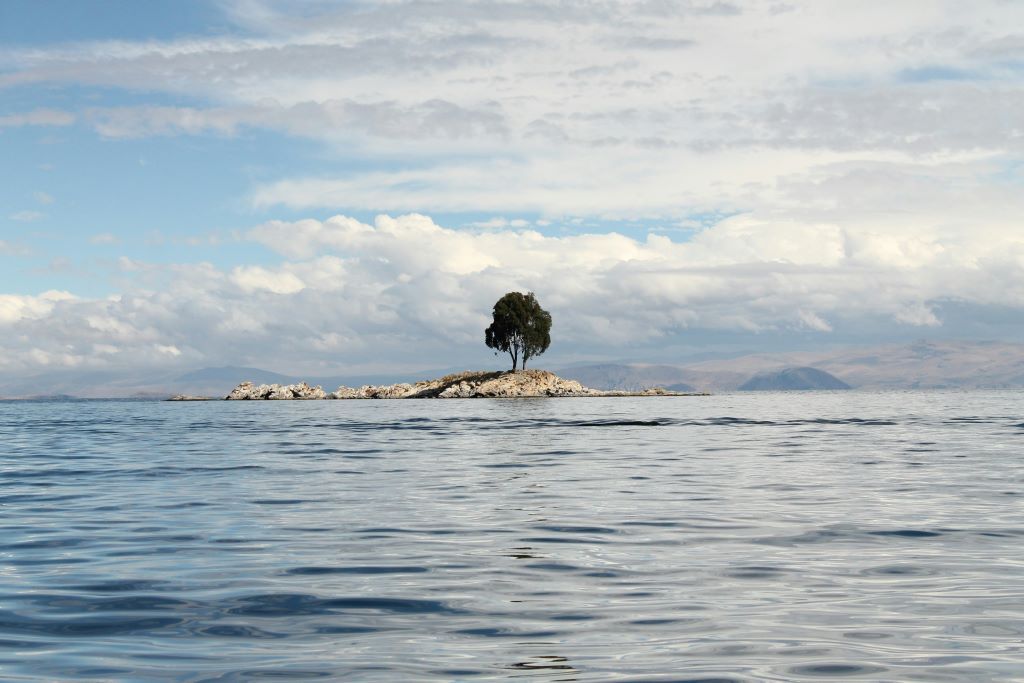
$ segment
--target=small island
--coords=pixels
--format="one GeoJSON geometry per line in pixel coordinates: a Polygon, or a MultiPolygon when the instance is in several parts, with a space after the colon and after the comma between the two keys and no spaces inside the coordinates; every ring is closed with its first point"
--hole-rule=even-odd
{"type": "Polygon", "coordinates": [[[242,383],[226,396],[226,400],[313,400],[336,399],[502,398],[576,397],[645,396],[691,396],[700,394],[674,392],[661,388],[652,388],[637,392],[619,391],[604,391],[588,388],[576,381],[564,379],[546,370],[519,370],[515,371],[473,371],[453,374],[434,380],[386,385],[366,385],[358,388],[340,387],[335,392],[326,392],[319,386],[311,386],[304,382],[289,385],[242,383]]]}
{"type": "MultiPolygon", "coordinates": [[[[603,391],[589,388],[576,381],[564,379],[548,371],[525,369],[528,360],[544,353],[550,345],[551,315],[541,307],[533,293],[509,292],[495,303],[492,313],[492,322],[485,331],[485,345],[497,353],[508,353],[512,362],[511,371],[473,371],[451,374],[434,380],[355,388],[343,386],[328,394],[321,386],[311,386],[305,382],[290,385],[241,383],[226,396],[226,400],[307,400],[340,399],[497,398],[647,396],[671,396],[704,395],[671,391],[658,387],[636,392],[622,391],[603,391]]],[[[197,397],[180,396],[171,400],[196,400],[197,397]]]]}

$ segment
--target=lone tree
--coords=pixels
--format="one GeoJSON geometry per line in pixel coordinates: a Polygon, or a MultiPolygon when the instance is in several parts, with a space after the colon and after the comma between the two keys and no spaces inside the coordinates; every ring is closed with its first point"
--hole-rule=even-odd
{"type": "Polygon", "coordinates": [[[493,321],[485,332],[485,343],[490,348],[495,349],[495,353],[508,352],[512,359],[512,369],[514,372],[521,354],[522,369],[526,370],[526,363],[532,357],[542,354],[550,346],[551,315],[540,306],[533,293],[509,292],[496,302],[493,309],[493,321]]]}

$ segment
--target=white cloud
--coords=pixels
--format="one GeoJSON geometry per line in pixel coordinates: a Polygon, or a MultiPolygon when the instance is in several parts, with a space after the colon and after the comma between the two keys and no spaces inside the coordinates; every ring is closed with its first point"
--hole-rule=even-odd
{"type": "Polygon", "coordinates": [[[31,111],[0,116],[0,128],[30,126],[68,126],[75,122],[75,115],[68,112],[50,109],[36,109],[31,111]]]}
{"type": "MultiPolygon", "coordinates": [[[[781,177],[847,161],[912,162],[927,170],[933,157],[955,153],[1024,154],[1024,131],[1019,124],[1022,72],[1013,66],[1024,42],[1008,28],[1024,22],[1024,5],[996,1],[968,4],[947,0],[912,7],[882,0],[794,2],[782,7],[776,2],[568,3],[545,0],[527,3],[446,2],[444,11],[423,0],[306,6],[249,0],[229,11],[246,35],[138,42],[110,41],[8,51],[0,87],[46,82],[104,85],[184,96],[190,103],[89,108],[78,114],[107,137],[189,134],[235,135],[249,127],[266,128],[325,142],[342,159],[376,159],[375,170],[307,176],[288,172],[254,189],[256,206],[330,210],[536,212],[547,215],[684,216],[705,209],[759,209],[773,201],[773,187],[781,177]]],[[[39,120],[73,114],[40,110],[39,120]]]]}
{"type": "Polygon", "coordinates": [[[510,221],[503,217],[493,217],[483,221],[478,221],[471,224],[471,227],[487,230],[494,229],[503,229],[510,226],[510,221]]]}
{"type": "Polygon", "coordinates": [[[55,200],[53,196],[45,192],[41,191],[37,191],[33,195],[37,202],[44,205],[48,205],[54,203],[55,200]]]}
{"type": "Polygon", "coordinates": [[[98,245],[115,245],[120,244],[120,239],[111,233],[98,233],[89,238],[90,243],[98,245]]]}
{"type": "Polygon", "coordinates": [[[30,253],[30,251],[26,246],[9,242],[10,241],[0,240],[0,254],[7,255],[26,255],[30,253]]]}
{"type": "Polygon", "coordinates": [[[481,136],[504,137],[507,133],[504,115],[497,103],[482,103],[469,108],[431,97],[425,101],[402,104],[391,101],[370,101],[334,100],[298,102],[285,107],[273,100],[265,100],[251,105],[202,109],[185,107],[147,106],[89,109],[88,117],[102,135],[113,138],[129,138],[162,135],[213,133],[228,136],[235,135],[243,126],[280,129],[299,136],[349,141],[361,135],[369,135],[385,139],[406,140],[477,138],[481,136]]]}
{"type": "MultiPolygon", "coordinates": [[[[1004,2],[772,2],[481,2],[401,0],[381,3],[286,3],[246,0],[229,8],[245,35],[6,49],[0,57],[0,89],[54,82],[135,90],[131,106],[90,105],[66,112],[44,109],[0,116],[0,127],[86,123],[107,138],[183,135],[242,136],[259,128],[318,142],[316,164],[251,174],[250,205],[263,210],[415,212],[366,224],[350,217],[265,223],[247,236],[279,252],[281,262],[159,265],[125,258],[118,261],[121,296],[102,300],[15,296],[0,303],[0,368],[12,373],[52,366],[96,367],[229,362],[344,365],[448,362],[480,351],[480,331],[494,299],[508,289],[534,289],[556,316],[556,349],[627,348],[700,330],[835,336],[880,319],[891,329],[942,330],[945,303],[1020,311],[1024,290],[1022,79],[1024,4],[1004,2]],[[597,217],[657,226],[646,239],[586,232],[597,217]],[[467,231],[448,230],[420,213],[490,215],[467,231]],[[565,226],[563,238],[531,231],[523,216],[539,216],[536,227],[565,226]]],[[[167,230],[153,244],[212,243],[220,237],[182,238],[167,230]]],[[[40,212],[20,211],[11,220],[39,220],[40,212]]]]}
{"type": "Polygon", "coordinates": [[[1024,284],[1024,240],[1014,231],[981,230],[984,239],[973,240],[971,226],[935,225],[932,230],[888,234],[883,245],[874,243],[876,226],[869,220],[844,225],[787,221],[753,214],[730,217],[684,242],[655,234],[639,240],[612,233],[551,237],[526,229],[501,228],[473,233],[445,228],[423,215],[381,216],[371,225],[341,215],[324,221],[269,222],[249,230],[248,237],[281,253],[278,264],[244,265],[225,271],[208,264],[166,266],[133,262],[121,274],[132,279],[119,296],[102,299],[75,298],[66,292],[0,297],[0,366],[13,377],[56,366],[85,369],[245,364],[287,368],[425,367],[458,364],[486,366],[491,360],[479,339],[492,303],[507,290],[534,290],[555,319],[553,352],[567,358],[580,353],[621,354],[677,336],[708,332],[759,334],[773,332],[832,336],[882,318],[893,328],[941,330],[943,302],[1019,310],[1024,284]]]}
{"type": "Polygon", "coordinates": [[[8,219],[19,222],[34,222],[45,218],[45,214],[32,210],[22,210],[9,215],[8,219]]]}
{"type": "Polygon", "coordinates": [[[173,357],[177,357],[182,355],[181,351],[175,346],[171,345],[157,344],[153,346],[158,353],[173,357]]]}
{"type": "Polygon", "coordinates": [[[231,280],[245,292],[265,291],[277,294],[293,294],[305,288],[305,284],[295,275],[289,272],[276,272],[257,266],[250,266],[246,267],[238,267],[233,270],[231,280]]]}
{"type": "Polygon", "coordinates": [[[44,318],[51,314],[59,303],[76,300],[74,296],[67,292],[54,290],[50,290],[37,296],[17,295],[0,295],[0,324],[15,323],[24,320],[32,320],[44,318]]]}

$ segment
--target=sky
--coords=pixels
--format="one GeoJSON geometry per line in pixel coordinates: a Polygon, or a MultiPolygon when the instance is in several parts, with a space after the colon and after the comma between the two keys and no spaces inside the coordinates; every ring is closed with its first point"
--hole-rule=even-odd
{"type": "Polygon", "coordinates": [[[126,373],[242,364],[286,373],[353,374],[506,364],[482,344],[492,305],[506,290],[533,291],[553,316],[552,345],[541,365],[608,360],[671,362],[706,355],[895,343],[922,338],[1019,340],[1024,328],[1024,2],[991,1],[689,0],[520,1],[6,0],[0,4],[0,373],[9,378],[86,371],[126,373]]]}

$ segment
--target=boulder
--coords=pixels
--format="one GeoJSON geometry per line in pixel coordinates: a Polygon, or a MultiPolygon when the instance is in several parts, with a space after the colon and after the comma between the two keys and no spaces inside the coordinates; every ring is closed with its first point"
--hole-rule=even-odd
{"type": "Polygon", "coordinates": [[[358,389],[350,388],[351,387],[341,386],[334,392],[328,395],[328,398],[337,399],[352,399],[365,398],[358,389]]]}
{"type": "Polygon", "coordinates": [[[436,396],[439,398],[471,398],[474,394],[475,386],[465,381],[461,381],[445,388],[436,396]]]}
{"type": "Polygon", "coordinates": [[[261,385],[257,387],[252,381],[244,381],[231,391],[226,398],[228,400],[256,400],[264,398],[263,389],[269,389],[268,385],[261,385]]]}
{"type": "Polygon", "coordinates": [[[237,386],[225,399],[230,400],[307,400],[326,399],[327,395],[320,386],[312,387],[305,382],[289,385],[269,384],[254,385],[252,382],[246,381],[237,386]]]}

